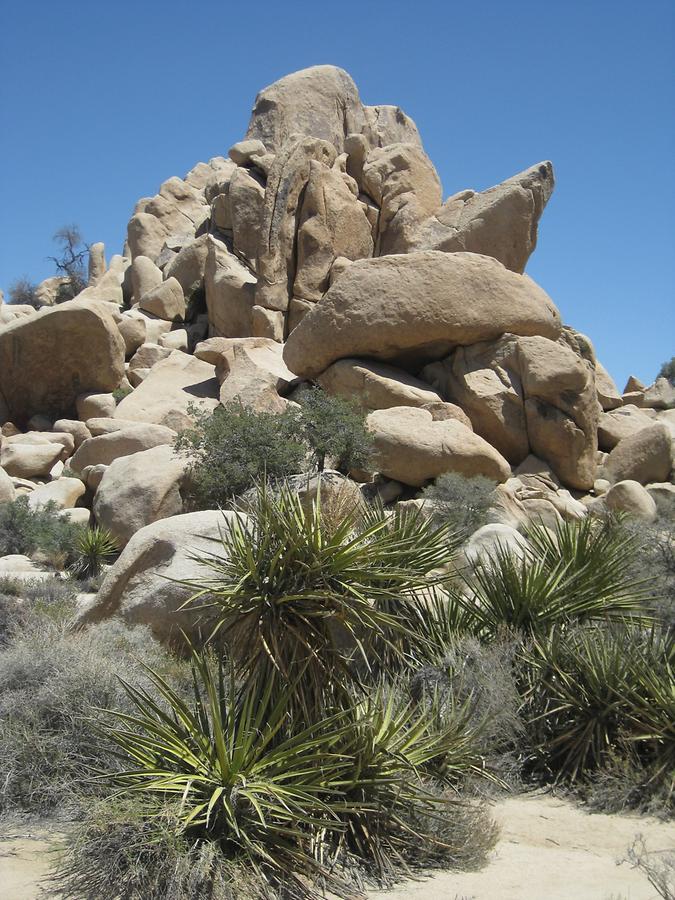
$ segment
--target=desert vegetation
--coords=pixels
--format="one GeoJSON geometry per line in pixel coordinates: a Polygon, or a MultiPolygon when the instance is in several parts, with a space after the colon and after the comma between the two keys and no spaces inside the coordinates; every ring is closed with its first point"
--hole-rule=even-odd
{"type": "MultiPolygon", "coordinates": [[[[204,640],[181,656],[161,648],[146,630],[109,623],[85,630],[73,629],[77,577],[96,575],[116,550],[108,534],[96,529],[71,536],[71,553],[80,553],[70,578],[34,584],[29,589],[3,584],[4,623],[0,670],[4,810],[56,814],[73,821],[57,878],[66,896],[151,897],[319,896],[323,890],[351,898],[368,882],[389,884],[416,868],[481,865],[497,837],[485,801],[494,791],[554,783],[595,808],[672,814],[675,770],[672,615],[653,598],[653,580],[634,576],[646,542],[621,519],[608,518],[527,529],[528,551],[519,556],[502,547],[457,569],[465,522],[448,521],[446,485],[437,515],[364,504],[335,512],[319,493],[310,503],[286,483],[262,482],[233,503],[234,523],[222,532],[222,548],[202,559],[204,577],[191,585],[187,607],[204,615],[204,640]]],[[[24,547],[44,546],[62,536],[55,512],[30,513],[20,507],[24,547]]],[[[473,499],[471,517],[490,499],[489,486],[466,483],[462,492],[473,499]]]]}

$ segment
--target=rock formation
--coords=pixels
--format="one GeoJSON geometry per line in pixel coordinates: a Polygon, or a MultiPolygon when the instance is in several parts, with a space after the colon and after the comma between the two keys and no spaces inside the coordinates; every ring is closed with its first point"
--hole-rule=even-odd
{"type": "Polygon", "coordinates": [[[365,106],[350,75],[334,66],[318,66],[289,75],[258,93],[245,136],[225,154],[162,183],[156,195],[139,200],[128,223],[124,253],[107,258],[101,242],[90,246],[89,283],[74,301],[58,304],[63,278],[46,279],[37,290],[45,309],[0,305],[0,504],[27,494],[34,509],[51,501],[74,518],[104,524],[126,545],[115,583],[106,584],[99,603],[163,631],[166,611],[155,614],[155,603],[173,608],[177,602],[145,569],[165,562],[169,575],[192,571],[182,554],[184,536],[216,531],[216,512],[182,515],[186,461],[173,453],[174,435],[220,405],[236,399],[250,409],[280,414],[312,383],[361,407],[377,449],[372,472],[351,473],[373,495],[408,498],[441,473],[481,474],[499,483],[494,513],[497,532],[537,518],[548,524],[580,517],[599,502],[650,521],[657,505],[672,507],[672,443],[675,436],[675,388],[663,377],[648,387],[631,377],[622,394],[599,362],[588,339],[563,324],[552,298],[523,272],[538,240],[539,223],[555,184],[552,163],[540,162],[482,193],[456,186],[447,200],[413,121],[397,106],[365,106]]]}

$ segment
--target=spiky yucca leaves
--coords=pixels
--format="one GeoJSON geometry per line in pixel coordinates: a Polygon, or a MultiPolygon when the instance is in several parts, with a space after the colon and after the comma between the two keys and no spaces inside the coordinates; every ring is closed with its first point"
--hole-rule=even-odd
{"type": "Polygon", "coordinates": [[[438,789],[455,785],[469,775],[491,778],[477,749],[477,735],[471,723],[468,706],[458,708],[440,718],[434,702],[420,707],[406,701],[391,687],[382,686],[356,704],[345,714],[349,725],[339,743],[341,754],[350,763],[345,775],[345,831],[341,839],[349,853],[375,866],[377,877],[383,883],[389,883],[406,868],[405,859],[413,841],[437,842],[432,833],[420,831],[419,823],[426,819],[428,823],[452,816],[455,801],[438,789]]]}
{"type": "Polygon", "coordinates": [[[223,637],[238,669],[249,687],[275,681],[281,691],[291,682],[296,687],[289,701],[307,722],[316,721],[326,710],[347,703],[358,670],[372,672],[401,661],[411,649],[426,641],[420,596],[435,589],[445,577],[442,569],[453,555],[448,528],[437,528],[417,515],[388,515],[380,508],[362,514],[351,509],[340,522],[323,527],[320,498],[307,509],[288,486],[273,492],[262,485],[247,508],[222,535],[223,553],[198,560],[212,572],[195,586],[201,589],[185,605],[202,605],[217,621],[213,633],[223,637]]]}
{"type": "Polygon", "coordinates": [[[111,561],[119,551],[119,545],[113,534],[106,528],[98,525],[92,528],[82,528],[76,538],[73,552],[74,560],[70,570],[79,578],[98,577],[101,573],[103,565],[111,561]]]}
{"type": "MultiPolygon", "coordinates": [[[[120,795],[140,798],[150,814],[161,815],[170,805],[173,809],[178,832],[217,842],[226,856],[241,857],[260,877],[273,883],[277,878],[296,888],[321,876],[342,897],[345,887],[320,862],[320,848],[313,836],[315,830],[341,829],[342,794],[347,764],[333,748],[345,735],[345,724],[339,716],[275,740],[284,729],[287,715],[283,696],[272,706],[268,689],[264,696],[237,693],[233,678],[226,678],[221,664],[216,667],[205,656],[192,651],[194,703],[187,703],[157,672],[146,670],[160,700],[155,700],[147,691],[125,684],[125,689],[137,711],[133,714],[109,712],[102,730],[127,765],[122,771],[102,776],[116,786],[120,795]]],[[[315,896],[309,890],[301,896],[315,896]]]]}
{"type": "Polygon", "coordinates": [[[639,541],[635,533],[621,527],[621,517],[615,517],[600,519],[590,516],[578,521],[560,521],[553,530],[540,525],[531,525],[527,532],[527,537],[537,556],[553,572],[567,566],[566,589],[569,595],[567,602],[570,615],[579,618],[586,618],[588,593],[595,594],[596,605],[603,604],[609,613],[639,611],[649,595],[651,579],[648,571],[638,580],[633,575],[636,556],[639,551],[639,541]]]}
{"type": "Polygon", "coordinates": [[[495,636],[503,626],[517,629],[527,634],[544,635],[551,627],[563,624],[634,616],[645,621],[644,602],[648,594],[648,581],[633,581],[628,576],[634,544],[632,539],[605,524],[594,523],[590,518],[577,522],[559,524],[553,534],[542,526],[532,526],[528,534],[533,550],[521,558],[499,545],[486,557],[473,562],[464,576],[464,588],[454,592],[454,598],[472,620],[475,633],[485,637],[495,636]]]}
{"type": "Polygon", "coordinates": [[[530,674],[528,695],[535,738],[539,748],[539,761],[557,778],[574,780],[606,764],[619,754],[630,755],[639,759],[654,786],[672,793],[675,774],[675,683],[672,663],[662,636],[616,622],[610,626],[591,625],[565,630],[557,629],[545,638],[535,638],[526,657],[530,674]]]}
{"type": "Polygon", "coordinates": [[[163,816],[170,809],[177,834],[193,840],[216,843],[226,858],[242,861],[272,887],[282,885],[301,897],[321,896],[314,886],[318,883],[340,897],[352,897],[350,885],[336,872],[350,858],[387,883],[405,868],[404,858],[411,842],[434,841],[433,835],[411,824],[453,815],[454,802],[438,790],[472,774],[487,776],[465,708],[439,721],[432,708],[415,708],[388,687],[375,688],[370,696],[305,729],[288,728],[287,700],[282,695],[272,707],[270,685],[262,697],[252,691],[241,693],[205,655],[193,651],[194,703],[185,702],[159,675],[147,669],[159,701],[143,690],[124,685],[137,711],[132,714],[108,713],[102,729],[124,762],[123,770],[103,777],[114,782],[120,795],[142,802],[148,816],[163,816]]]}

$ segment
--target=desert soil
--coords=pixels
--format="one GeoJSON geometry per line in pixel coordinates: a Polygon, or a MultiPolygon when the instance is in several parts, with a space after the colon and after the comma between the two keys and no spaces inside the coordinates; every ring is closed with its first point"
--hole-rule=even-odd
{"type": "MultiPolygon", "coordinates": [[[[658,900],[658,896],[644,875],[627,864],[617,865],[636,835],[642,834],[650,850],[675,850],[675,823],[664,823],[647,817],[588,814],[563,800],[542,794],[531,794],[503,800],[496,804],[493,812],[501,827],[501,837],[488,865],[481,871],[473,873],[441,872],[422,880],[407,882],[388,892],[371,891],[370,900],[620,900],[658,900]]],[[[41,895],[41,881],[48,875],[53,858],[49,851],[50,835],[47,830],[13,827],[0,834],[0,897],[4,900],[37,900],[41,895]]]]}

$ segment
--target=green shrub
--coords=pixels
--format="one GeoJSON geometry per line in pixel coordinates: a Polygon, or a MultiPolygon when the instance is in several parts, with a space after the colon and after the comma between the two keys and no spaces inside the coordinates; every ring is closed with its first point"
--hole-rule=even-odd
{"type": "Polygon", "coordinates": [[[450,523],[454,529],[459,529],[467,535],[475,531],[485,523],[488,510],[495,499],[496,483],[483,476],[466,477],[458,473],[445,473],[437,478],[435,482],[423,491],[424,498],[432,501],[435,507],[435,515],[441,521],[450,523]]]}
{"type": "Polygon", "coordinates": [[[363,469],[368,466],[372,453],[373,438],[365,427],[363,410],[342,398],[330,395],[316,387],[303,395],[298,415],[301,435],[312,454],[318,471],[323,471],[326,460],[330,459],[333,467],[345,472],[355,469],[363,469]]]}
{"type": "Polygon", "coordinates": [[[129,385],[119,387],[113,390],[112,393],[113,398],[118,405],[125,397],[130,395],[133,391],[133,387],[129,385]]]}
{"type": "Polygon", "coordinates": [[[226,856],[240,860],[272,888],[279,884],[303,897],[313,897],[317,880],[338,897],[353,897],[352,888],[324,861],[346,854],[363,862],[382,883],[390,883],[400,871],[400,857],[409,845],[408,821],[450,815],[455,801],[437,790],[469,775],[485,772],[463,709],[440,726],[434,713],[415,709],[389,689],[379,689],[335,715],[306,724],[288,717],[287,696],[273,701],[272,685],[238,694],[234,679],[215,669],[202,654],[192,652],[194,700],[186,703],[159,675],[149,674],[164,703],[158,704],[147,692],[127,685],[127,692],[136,709],[132,715],[114,714],[105,732],[126,760],[121,771],[110,776],[121,795],[142,797],[148,817],[159,812],[174,798],[179,836],[218,843],[226,856]]]}
{"type": "Polygon", "coordinates": [[[84,528],[76,535],[73,553],[74,560],[71,566],[71,571],[76,577],[85,579],[89,578],[96,579],[101,575],[103,565],[112,561],[119,551],[119,545],[113,534],[106,528],[97,525],[92,528],[84,528]]]}
{"type": "Polygon", "coordinates": [[[51,503],[33,510],[29,505],[26,497],[19,497],[13,502],[0,504],[0,557],[15,554],[31,555],[37,551],[43,552],[57,567],[63,566],[69,559],[78,528],[65,516],[59,514],[54,504],[51,503]]]}
{"type": "Polygon", "coordinates": [[[292,410],[277,414],[252,411],[235,402],[217,408],[212,415],[201,415],[193,428],[182,432],[176,440],[176,450],[187,455],[190,461],[189,476],[191,500],[196,507],[210,509],[226,505],[236,496],[241,494],[262,478],[276,479],[296,473],[302,469],[306,449],[298,436],[296,417],[292,410]]]}
{"type": "Polygon", "coordinates": [[[649,594],[648,583],[643,579],[636,581],[629,577],[632,555],[635,551],[635,541],[628,535],[615,529],[610,524],[589,518],[577,522],[562,522],[552,531],[542,526],[531,526],[527,533],[533,551],[520,558],[499,544],[490,554],[471,563],[462,577],[463,586],[452,588],[453,602],[463,610],[462,621],[467,628],[484,637],[495,636],[505,627],[530,635],[544,635],[551,627],[571,623],[644,614],[644,603],[649,594]]]}
{"type": "Polygon", "coordinates": [[[200,509],[226,505],[265,478],[272,480],[283,478],[310,468],[309,459],[313,460],[314,467],[321,471],[327,458],[344,471],[366,465],[369,458],[371,439],[365,429],[363,415],[346,401],[330,396],[315,388],[305,393],[301,409],[289,407],[281,414],[252,411],[236,401],[219,407],[211,414],[198,416],[194,427],[181,433],[176,440],[176,449],[190,459],[189,491],[194,505],[200,509]]]}
{"type": "Polygon", "coordinates": [[[675,355],[668,361],[663,363],[657,375],[657,378],[662,377],[667,379],[671,385],[675,385],[675,355]]]}

